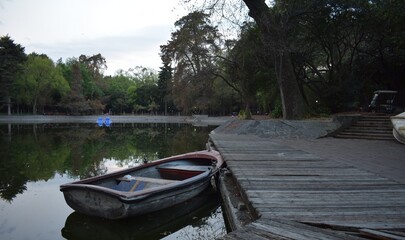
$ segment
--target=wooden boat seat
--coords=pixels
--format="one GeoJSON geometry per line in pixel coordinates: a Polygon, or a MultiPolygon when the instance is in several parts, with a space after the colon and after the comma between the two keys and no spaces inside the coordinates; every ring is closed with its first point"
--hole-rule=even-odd
{"type": "Polygon", "coordinates": [[[172,180],[153,178],[145,177],[141,177],[135,176],[137,177],[125,178],[117,178],[117,182],[118,180],[119,182],[114,189],[120,191],[128,191],[130,192],[143,190],[149,182],[150,183],[159,185],[163,185],[175,182],[177,182],[177,180],[172,180]]]}
{"type": "Polygon", "coordinates": [[[167,179],[180,180],[184,180],[198,175],[207,171],[210,171],[211,167],[211,166],[190,165],[169,165],[167,166],[161,166],[157,167],[162,178],[167,179]]]}
{"type": "Polygon", "coordinates": [[[187,171],[191,171],[204,172],[208,170],[209,170],[210,166],[191,165],[170,165],[168,166],[163,166],[157,167],[157,169],[162,170],[170,170],[187,171]]]}

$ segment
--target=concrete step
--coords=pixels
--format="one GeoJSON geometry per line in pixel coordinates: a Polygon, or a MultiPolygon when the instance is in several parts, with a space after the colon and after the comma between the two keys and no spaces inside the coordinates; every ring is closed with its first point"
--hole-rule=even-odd
{"type": "Polygon", "coordinates": [[[383,116],[363,116],[355,123],[350,127],[346,129],[339,133],[336,137],[339,138],[349,138],[360,139],[383,140],[394,140],[392,133],[392,124],[389,116],[383,116]]]}
{"type": "Polygon", "coordinates": [[[383,137],[367,136],[346,136],[338,135],[336,136],[335,137],[335,138],[348,139],[359,139],[376,140],[382,140],[391,141],[395,141],[395,139],[392,135],[392,137],[383,137]]]}
{"type": "Polygon", "coordinates": [[[352,125],[355,126],[391,126],[392,128],[392,124],[391,121],[383,121],[379,122],[375,121],[366,121],[360,120],[358,121],[352,125]]]}
{"type": "Polygon", "coordinates": [[[361,139],[378,140],[395,140],[395,139],[392,134],[348,134],[342,133],[335,136],[336,138],[355,139],[361,139]]]}
{"type": "Polygon", "coordinates": [[[371,132],[366,133],[362,132],[356,132],[349,131],[345,132],[342,132],[337,135],[346,136],[362,136],[379,137],[393,137],[392,132],[379,133],[371,132]]]}
{"type": "Polygon", "coordinates": [[[366,126],[354,126],[350,127],[351,130],[362,131],[391,131],[393,127],[391,126],[388,127],[384,126],[372,126],[374,127],[366,126]]]}
{"type": "Polygon", "coordinates": [[[371,136],[376,135],[385,135],[389,136],[392,135],[392,131],[378,132],[366,132],[356,131],[358,132],[354,131],[344,131],[342,132],[341,132],[337,135],[360,135],[364,136],[369,135],[371,136]]]}

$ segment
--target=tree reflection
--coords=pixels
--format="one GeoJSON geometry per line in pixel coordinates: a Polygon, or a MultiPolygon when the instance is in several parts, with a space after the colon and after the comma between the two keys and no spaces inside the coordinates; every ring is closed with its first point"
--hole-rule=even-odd
{"type": "Polygon", "coordinates": [[[11,133],[6,125],[0,125],[0,197],[10,202],[18,194],[26,190],[26,183],[29,181],[50,180],[57,174],[66,174],[72,178],[85,178],[106,173],[107,169],[105,162],[109,159],[114,159],[118,166],[133,165],[177,154],[204,149],[208,138],[208,133],[213,128],[198,128],[190,125],[172,124],[116,124],[111,128],[101,128],[93,124],[45,124],[41,125],[11,125],[11,133]]]}

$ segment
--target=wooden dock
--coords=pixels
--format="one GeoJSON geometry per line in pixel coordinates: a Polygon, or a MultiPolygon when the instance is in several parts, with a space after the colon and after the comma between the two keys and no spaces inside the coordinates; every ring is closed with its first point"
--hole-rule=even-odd
{"type": "Polygon", "coordinates": [[[405,239],[405,185],[396,182],[369,172],[356,168],[344,163],[322,158],[312,154],[273,142],[269,139],[248,135],[224,134],[210,134],[211,141],[220,152],[233,176],[241,194],[248,208],[256,220],[249,224],[227,235],[224,239],[363,239],[367,237],[374,239],[405,239]]]}

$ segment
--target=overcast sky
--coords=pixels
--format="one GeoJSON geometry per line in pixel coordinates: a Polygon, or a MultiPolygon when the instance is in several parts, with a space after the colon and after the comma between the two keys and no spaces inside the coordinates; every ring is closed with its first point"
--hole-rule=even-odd
{"type": "Polygon", "coordinates": [[[174,29],[174,22],[186,14],[185,10],[178,4],[178,0],[57,0],[0,0],[0,36],[8,35],[17,43],[23,46],[27,54],[33,52],[46,54],[55,61],[61,58],[79,57],[81,54],[90,55],[101,53],[106,59],[108,68],[105,74],[114,74],[117,69],[126,69],[137,66],[150,67],[158,70],[162,65],[159,55],[160,51],[160,45],[165,44],[170,38],[170,34],[174,29]]]}

